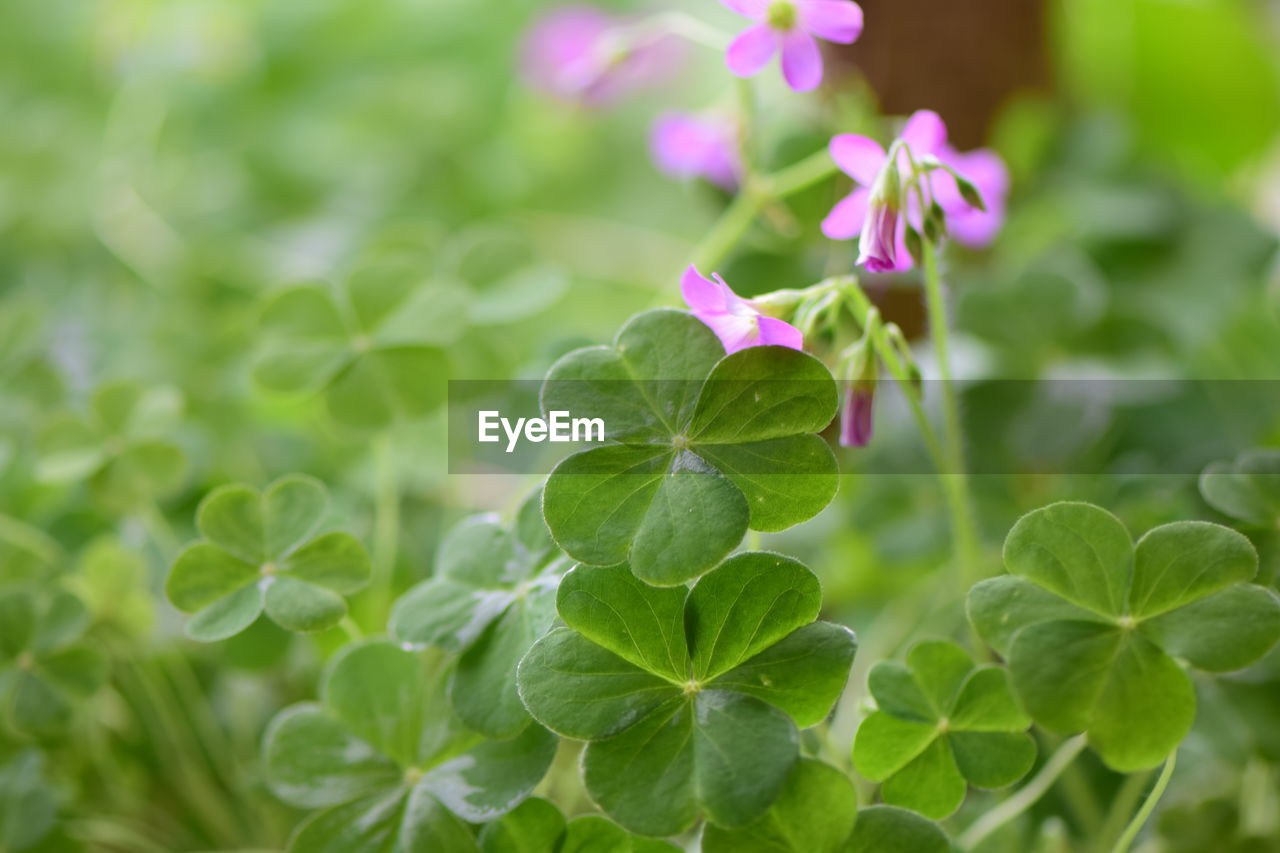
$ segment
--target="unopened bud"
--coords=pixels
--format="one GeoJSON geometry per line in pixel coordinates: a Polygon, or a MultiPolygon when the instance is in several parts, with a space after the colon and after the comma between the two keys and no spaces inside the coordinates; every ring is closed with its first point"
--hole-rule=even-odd
{"type": "Polygon", "coordinates": [[[981,194],[974,184],[959,175],[954,175],[958,190],[963,200],[970,206],[982,212],[986,212],[987,208],[981,194]]]}

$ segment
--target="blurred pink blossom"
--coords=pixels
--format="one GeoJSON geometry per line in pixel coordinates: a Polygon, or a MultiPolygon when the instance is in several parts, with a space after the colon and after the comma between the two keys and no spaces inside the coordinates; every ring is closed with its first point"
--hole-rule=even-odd
{"type": "Polygon", "coordinates": [[[1008,169],[1000,156],[990,149],[981,149],[960,153],[946,146],[938,155],[939,160],[952,168],[976,188],[982,199],[985,211],[969,204],[961,195],[954,178],[944,170],[935,171],[931,178],[934,196],[945,212],[948,234],[957,242],[972,248],[984,248],[992,243],[1004,222],[1007,197],[1010,183],[1008,169]]]}
{"type": "Polygon", "coordinates": [[[660,116],[654,125],[650,139],[652,156],[659,170],[668,175],[680,179],[703,178],[727,190],[737,188],[740,170],[734,124],[724,118],[672,112],[660,116]]]}
{"type": "Polygon", "coordinates": [[[762,345],[774,345],[802,350],[803,340],[801,332],[783,320],[763,315],[750,301],[737,296],[717,273],[710,279],[702,276],[692,264],[683,275],[681,283],[682,294],[692,313],[715,333],[729,354],[747,347],[762,345]]]}
{"type": "Polygon", "coordinates": [[[744,31],[729,45],[726,56],[727,64],[732,73],[741,77],[753,76],[764,68],[776,53],[780,53],[783,76],[789,86],[799,92],[814,90],[823,78],[823,64],[820,49],[815,37],[842,44],[852,44],[862,32],[863,18],[861,7],[850,0],[722,0],[724,6],[756,22],[744,31]]]}
{"type": "Polygon", "coordinates": [[[662,83],[678,70],[683,53],[680,43],[668,32],[646,28],[587,5],[568,5],[552,9],[535,22],[524,38],[522,62],[523,74],[536,88],[562,99],[590,106],[602,106],[631,91],[662,83]]]}

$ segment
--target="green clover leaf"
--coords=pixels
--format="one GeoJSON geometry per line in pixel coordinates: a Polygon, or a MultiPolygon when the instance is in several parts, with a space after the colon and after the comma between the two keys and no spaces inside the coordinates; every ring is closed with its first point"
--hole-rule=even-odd
{"type": "Polygon", "coordinates": [[[87,481],[95,496],[114,508],[130,509],[170,494],[184,482],[187,460],[179,448],[161,437],[177,423],[183,404],[177,392],[168,388],[146,389],[130,381],[102,385],[93,395],[86,416],[66,412],[47,422],[36,437],[36,478],[45,483],[70,483],[87,481]]]}
{"type": "Polygon", "coordinates": [[[44,778],[42,754],[34,749],[23,749],[0,765],[0,850],[19,851],[33,847],[44,838],[53,827],[57,816],[58,804],[57,794],[44,778]]]}
{"type": "Polygon", "coordinates": [[[1233,462],[1217,462],[1207,467],[1199,480],[1200,490],[1206,502],[1224,514],[1252,525],[1273,529],[1280,529],[1280,450],[1266,449],[1254,449],[1240,454],[1233,462]]]}
{"type": "Polygon", "coordinates": [[[679,849],[668,842],[636,836],[604,818],[594,815],[584,815],[568,821],[554,804],[541,798],[530,797],[513,810],[497,820],[485,825],[478,836],[481,853],[678,853],[679,849]]]}
{"type": "Polygon", "coordinates": [[[854,767],[866,778],[882,783],[881,795],[885,803],[913,809],[937,821],[953,813],[963,801],[967,784],[992,790],[1015,783],[1032,767],[1036,753],[1035,743],[1026,732],[1031,722],[1014,697],[1006,671],[996,666],[977,666],[963,649],[951,642],[933,641],[916,644],[907,655],[907,665],[888,661],[879,662],[869,672],[869,688],[879,707],[860,724],[853,748],[854,767]]]}
{"type": "Polygon", "coordinates": [[[844,853],[857,812],[857,797],[851,782],[845,774],[819,761],[803,758],[796,762],[779,796],[767,812],[747,825],[736,829],[726,829],[710,823],[703,829],[701,853],[844,853]]]}
{"type": "Polygon", "coordinates": [[[679,585],[714,567],[738,545],[748,528],[776,532],[812,517],[829,503],[837,490],[837,466],[829,446],[816,433],[828,426],[837,409],[837,389],[826,366],[806,353],[782,347],[751,347],[727,356],[709,327],[685,312],[662,309],[640,314],[623,327],[612,347],[592,347],[571,352],[551,367],[542,390],[542,409],[602,419],[609,444],[576,453],[557,465],[546,484],[544,506],[547,524],[563,551],[588,565],[614,565],[626,561],[639,578],[656,585],[679,585]]]}
{"type": "Polygon", "coordinates": [[[946,835],[938,825],[921,817],[912,811],[887,805],[878,805],[859,810],[847,853],[953,853],[954,849],[946,835]]]}
{"type": "Polygon", "coordinates": [[[274,295],[266,305],[261,322],[263,342],[252,371],[257,384],[270,391],[293,395],[323,393],[326,409],[335,422],[354,430],[375,431],[387,428],[399,417],[415,417],[429,413],[443,402],[448,371],[447,357],[437,344],[453,325],[440,320],[449,314],[433,303],[434,288],[423,287],[423,271],[396,259],[362,266],[340,288],[317,284],[292,287],[274,295]]]}
{"type": "Polygon", "coordinates": [[[440,663],[423,653],[406,651],[387,641],[369,641],[344,648],[333,660],[322,682],[321,703],[304,702],[282,710],[269,725],[265,738],[265,768],[269,784],[279,798],[297,807],[321,809],[296,829],[288,849],[304,853],[386,849],[476,851],[478,847],[468,823],[492,821],[517,806],[541,780],[555,755],[556,738],[540,726],[529,726],[513,739],[492,742],[469,730],[449,712],[440,663]]]}
{"type": "Polygon", "coordinates": [[[149,634],[154,623],[155,608],[147,580],[148,570],[143,556],[113,537],[103,536],[92,541],[80,556],[77,571],[68,578],[68,587],[82,599],[95,623],[107,624],[125,636],[141,638],[149,634]]]}
{"type": "Polygon", "coordinates": [[[16,732],[38,736],[54,735],[65,731],[70,723],[75,704],[91,695],[106,678],[106,662],[97,651],[85,644],[77,642],[88,623],[88,613],[76,596],[59,591],[45,597],[24,589],[9,589],[0,594],[0,705],[5,719],[16,732]]]}
{"type": "Polygon", "coordinates": [[[205,643],[225,639],[246,629],[263,612],[281,627],[297,632],[312,632],[335,626],[348,612],[344,598],[366,585],[370,574],[369,558],[359,541],[342,531],[316,535],[329,501],[324,486],[313,478],[294,474],[276,481],[261,493],[247,485],[227,485],[214,490],[199,505],[196,525],[204,538],[183,551],[175,561],[166,584],[166,596],[179,610],[195,614],[186,627],[187,636],[205,643]]]}
{"type": "Polygon", "coordinates": [[[556,607],[567,628],[555,628],[536,643],[518,667],[520,697],[536,720],[564,736],[589,741],[582,764],[586,788],[594,801],[621,826],[643,835],[666,836],[686,830],[702,813],[722,827],[735,828],[756,819],[776,800],[798,755],[797,727],[813,726],[826,716],[844,687],[857,643],[845,627],[816,621],[822,596],[817,578],[800,563],[773,553],[747,552],[730,558],[691,588],[652,587],[637,579],[627,566],[574,568],[561,582],[556,607]]]}
{"type": "Polygon", "coordinates": [[[449,688],[454,710],[468,726],[490,737],[508,737],[520,731],[531,719],[517,695],[515,676],[518,663],[532,645],[554,623],[556,587],[567,564],[555,549],[541,517],[539,490],[522,506],[514,534],[506,530],[491,516],[478,516],[462,521],[445,537],[436,561],[436,575],[406,592],[397,602],[390,618],[390,633],[404,644],[436,647],[461,654],[449,688]]]}
{"type": "Polygon", "coordinates": [[[968,595],[969,618],[984,638],[1008,660],[1013,686],[1035,721],[1062,734],[1086,731],[1091,744],[1111,768],[1126,773],[1158,765],[1187,733],[1193,721],[1196,703],[1192,683],[1174,658],[1203,670],[1218,673],[1242,668],[1265,654],[1280,637],[1280,601],[1272,590],[1247,583],[1257,572],[1257,554],[1247,538],[1231,529],[1204,522],[1177,522],[1152,529],[1134,545],[1121,522],[1103,509],[1084,503],[1057,503],[1028,514],[1016,523],[1005,542],[1004,561],[1010,574],[978,583],[968,595]]]}

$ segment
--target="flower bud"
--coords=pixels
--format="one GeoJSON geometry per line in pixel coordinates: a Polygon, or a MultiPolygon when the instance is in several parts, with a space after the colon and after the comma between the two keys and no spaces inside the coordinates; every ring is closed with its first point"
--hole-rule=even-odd
{"type": "Polygon", "coordinates": [[[841,416],[841,425],[839,441],[842,447],[866,447],[871,440],[873,429],[873,408],[875,388],[874,382],[869,384],[860,381],[849,383],[841,416]]]}
{"type": "Polygon", "coordinates": [[[850,363],[850,379],[847,385],[844,403],[841,414],[841,422],[839,442],[844,447],[864,447],[871,441],[873,425],[873,406],[878,374],[878,365],[871,342],[865,338],[859,343],[850,363]]]}
{"type": "Polygon", "coordinates": [[[867,217],[860,235],[858,264],[865,266],[870,272],[888,272],[897,268],[897,232],[902,204],[902,183],[895,157],[890,156],[878,174],[870,194],[867,217]]]}
{"type": "Polygon", "coordinates": [[[986,213],[987,208],[981,193],[973,183],[953,172],[953,174],[959,192],[965,203],[979,211],[986,213]]]}

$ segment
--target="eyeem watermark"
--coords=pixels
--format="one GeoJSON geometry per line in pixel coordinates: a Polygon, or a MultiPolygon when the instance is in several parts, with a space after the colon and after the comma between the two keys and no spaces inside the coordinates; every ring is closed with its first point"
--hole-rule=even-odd
{"type": "Polygon", "coordinates": [[[560,410],[550,411],[547,418],[518,418],[513,422],[496,410],[480,410],[478,414],[478,442],[494,443],[502,441],[500,432],[506,436],[506,453],[512,453],[521,439],[535,443],[546,441],[554,443],[589,442],[604,442],[605,424],[603,418],[573,418],[569,411],[560,410]]]}

